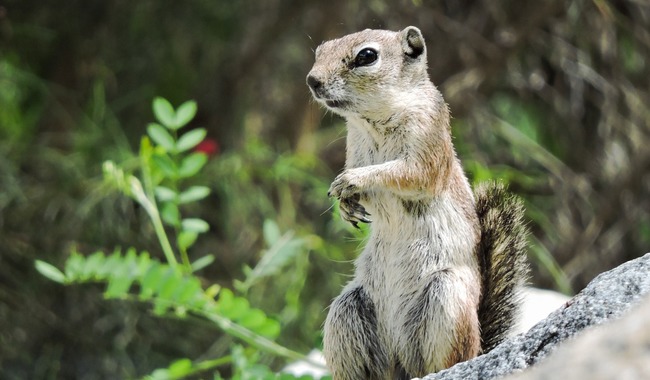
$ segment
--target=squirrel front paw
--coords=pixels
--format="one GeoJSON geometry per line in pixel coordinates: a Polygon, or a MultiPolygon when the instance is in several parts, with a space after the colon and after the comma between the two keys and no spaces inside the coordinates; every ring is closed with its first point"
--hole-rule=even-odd
{"type": "Polygon", "coordinates": [[[370,215],[360,203],[360,197],[361,190],[358,179],[351,170],[347,170],[338,175],[331,185],[327,196],[338,198],[340,200],[339,207],[342,219],[352,224],[356,228],[358,228],[358,222],[369,223],[372,221],[368,218],[370,215]]]}
{"type": "Polygon", "coordinates": [[[350,198],[356,194],[360,193],[360,186],[358,178],[353,173],[351,170],[346,170],[338,175],[332,183],[328,191],[328,197],[335,197],[339,199],[350,198]]]}

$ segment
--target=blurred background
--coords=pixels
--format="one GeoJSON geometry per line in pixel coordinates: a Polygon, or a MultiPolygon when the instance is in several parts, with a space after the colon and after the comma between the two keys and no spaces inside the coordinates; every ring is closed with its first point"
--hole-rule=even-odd
{"type": "MultiPolygon", "coordinates": [[[[312,100],[304,80],[313,62],[313,51],[320,42],[366,28],[400,29],[411,24],[419,27],[427,39],[430,76],[451,106],[456,147],[472,182],[499,178],[525,200],[531,233],[532,284],[570,294],[583,288],[595,275],[650,250],[650,3],[644,0],[593,0],[524,2],[512,0],[368,1],[349,0],[177,1],[7,0],[0,2],[0,376],[4,379],[103,379],[140,377],[178,357],[207,358],[226,354],[233,339],[192,320],[178,321],[153,317],[147,305],[101,299],[102,286],[62,287],[34,271],[35,258],[61,266],[73,246],[84,252],[134,246],[162,258],[156,238],[142,210],[130,200],[108,189],[102,180],[101,163],[108,159],[123,163],[133,158],[148,122],[152,121],[151,99],[162,95],[176,106],[189,98],[198,101],[199,113],[192,125],[207,128],[211,156],[200,182],[214,189],[208,200],[188,211],[208,221],[211,228],[190,252],[194,259],[213,252],[218,260],[199,274],[206,282],[233,288],[233,281],[244,279],[244,266],[253,267],[267,247],[261,231],[266,221],[299,240],[282,271],[242,291],[252,304],[281,321],[284,330],[278,342],[303,353],[318,345],[326,307],[348,279],[362,238],[333,216],[325,191],[344,163],[344,124],[340,118],[323,112],[312,100]]],[[[271,366],[281,366],[282,361],[266,359],[271,366]]]]}

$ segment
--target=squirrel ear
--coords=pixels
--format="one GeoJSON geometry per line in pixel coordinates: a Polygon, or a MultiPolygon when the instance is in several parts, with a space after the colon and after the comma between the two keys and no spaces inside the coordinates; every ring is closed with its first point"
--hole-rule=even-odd
{"type": "Polygon", "coordinates": [[[401,31],[402,48],[405,54],[409,57],[414,59],[417,58],[425,52],[425,45],[424,38],[421,32],[418,28],[413,26],[410,26],[401,31]]]}

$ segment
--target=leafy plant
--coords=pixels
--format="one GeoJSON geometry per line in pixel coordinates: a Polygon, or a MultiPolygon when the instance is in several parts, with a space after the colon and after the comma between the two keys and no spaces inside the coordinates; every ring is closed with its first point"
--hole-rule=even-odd
{"type": "Polygon", "coordinates": [[[272,220],[268,219],[264,221],[263,229],[264,239],[269,248],[263,251],[260,260],[254,268],[244,267],[245,280],[240,282],[236,280],[235,287],[243,293],[246,293],[251,287],[262,279],[278,274],[281,270],[289,261],[293,259],[307,246],[315,247],[322,245],[321,239],[315,235],[310,235],[299,238],[295,237],[295,232],[290,230],[282,234],[277,224],[272,220]]]}
{"type": "MultiPolygon", "coordinates": [[[[201,219],[182,216],[182,206],[205,199],[211,192],[207,186],[185,185],[189,180],[198,174],[207,162],[205,154],[190,151],[206,137],[205,129],[197,128],[180,135],[179,130],[187,125],[196,114],[196,104],[192,101],[184,103],[176,110],[164,99],[156,98],[152,104],[157,123],[148,124],[147,135],[141,139],[138,165],[140,177],[109,160],[103,164],[104,176],[114,187],[140,204],[149,217],[166,259],[165,264],[145,253],[130,247],[124,254],[119,248],[109,255],[99,252],[85,256],[74,250],[66,261],[63,271],[48,263],[37,259],[35,266],[40,273],[51,280],[67,285],[89,283],[106,283],[104,298],[152,303],[154,315],[181,318],[193,315],[201,318],[248,345],[252,349],[249,356],[261,351],[295,360],[305,360],[305,356],[273,342],[280,332],[280,324],[259,309],[251,307],[247,299],[236,295],[229,289],[214,285],[204,289],[199,278],[193,272],[214,262],[214,255],[207,255],[191,263],[187,250],[193,246],[200,234],[209,231],[208,223],[201,219]],[[167,234],[167,229],[173,229],[173,239],[167,234]],[[181,259],[180,265],[177,259],[177,250],[181,259]]],[[[266,238],[278,248],[249,273],[241,288],[246,290],[259,278],[275,273],[293,256],[301,241],[296,239],[289,233],[281,237],[277,225],[269,221],[264,227],[266,238]]],[[[241,374],[239,378],[254,378],[242,375],[247,371],[240,363],[246,363],[239,350],[237,355],[196,362],[186,359],[175,360],[168,368],[155,370],[147,379],[178,379],[232,362],[241,374]]],[[[255,373],[266,373],[263,378],[276,378],[269,369],[256,365],[251,367],[255,373]]]]}
{"type": "MultiPolygon", "coordinates": [[[[293,359],[303,359],[304,356],[278,345],[270,340],[278,336],[280,329],[279,323],[267,317],[263,311],[251,307],[245,298],[235,296],[231,290],[216,285],[203,289],[199,278],[191,274],[184,273],[176,268],[152,258],[147,252],[138,253],[132,248],[124,254],[118,250],[107,256],[102,252],[96,252],[86,257],[77,252],[73,252],[66,262],[64,272],[44,261],[36,261],[36,268],[42,274],[52,280],[67,285],[98,282],[107,284],[103,295],[108,299],[121,299],[153,303],[153,314],[160,316],[172,315],[178,318],[184,318],[191,314],[204,318],[234,337],[238,338],[256,348],[293,359]]],[[[223,364],[224,359],[218,361],[209,361],[215,365],[223,364]]],[[[198,367],[204,368],[205,364],[198,367]]]]}
{"type": "MultiPolygon", "coordinates": [[[[236,380],[309,380],[313,379],[310,375],[296,376],[286,373],[282,373],[278,374],[273,372],[267,367],[257,363],[258,355],[253,355],[247,354],[242,346],[237,345],[232,348],[232,354],[226,358],[233,363],[234,374],[229,379],[236,380]]],[[[203,367],[207,367],[218,361],[223,361],[219,359],[203,362],[197,364],[188,359],[179,359],[171,364],[168,368],[158,369],[143,380],[161,380],[180,379],[187,376],[195,374],[203,367]]],[[[215,374],[214,380],[222,380],[221,374],[215,374]]],[[[330,377],[322,377],[322,380],[331,378],[330,377]]]]}

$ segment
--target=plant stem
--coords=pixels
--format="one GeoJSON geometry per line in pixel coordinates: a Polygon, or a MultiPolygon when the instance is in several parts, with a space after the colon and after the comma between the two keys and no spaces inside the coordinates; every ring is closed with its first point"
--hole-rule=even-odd
{"type": "Polygon", "coordinates": [[[153,226],[162,248],[167,260],[171,267],[176,268],[178,263],[175,257],[173,249],[170,243],[166,233],[159,213],[157,207],[154,207],[155,213],[151,213],[149,214],[151,218],[153,226]]]}
{"type": "MultiPolygon", "coordinates": [[[[188,254],[187,255],[187,250],[183,248],[179,248],[179,250],[181,254],[181,260],[183,265],[186,270],[187,268],[188,273],[192,272],[191,265],[188,254]]],[[[177,237],[180,232],[181,231],[177,231],[177,237]]]]}
{"type": "Polygon", "coordinates": [[[207,360],[197,363],[193,366],[193,370],[187,374],[190,375],[205,371],[226,364],[230,363],[234,360],[231,355],[229,355],[217,359],[207,360]]]}
{"type": "MultiPolygon", "coordinates": [[[[185,378],[189,376],[215,368],[225,364],[232,363],[233,359],[231,355],[230,355],[219,358],[207,360],[196,363],[192,363],[192,368],[186,372],[180,375],[176,376],[169,377],[170,380],[180,379],[185,378]]],[[[154,378],[150,375],[143,377],[142,380],[148,380],[154,378]]]]}
{"type": "MultiPolygon", "coordinates": [[[[186,248],[178,247],[180,252],[181,260],[185,270],[189,273],[191,273],[191,264],[186,248]]],[[[176,149],[169,152],[171,158],[175,165],[180,165],[179,154],[176,149]]],[[[179,191],[179,179],[175,177],[170,178],[172,184],[172,188],[178,195],[179,191]]],[[[175,145],[178,141],[178,129],[173,129],[172,134],[175,145]]],[[[180,225],[175,228],[176,238],[180,235],[182,229],[180,225]]],[[[176,199],[176,207],[180,208],[178,203],[178,199],[176,199]]]]}
{"type": "MultiPolygon", "coordinates": [[[[189,311],[203,317],[209,321],[215,324],[225,332],[231,336],[240,339],[245,342],[258,349],[293,360],[301,360],[319,368],[324,368],[323,364],[312,360],[305,355],[287,348],[248,329],[234,322],[226,317],[210,311],[182,304],[174,300],[166,300],[171,307],[187,307],[189,311]]],[[[123,299],[133,301],[142,302],[141,298],[128,294],[122,297],[123,299]]]]}
{"type": "Polygon", "coordinates": [[[230,335],[236,337],[257,348],[271,353],[280,356],[294,360],[304,360],[317,367],[322,367],[322,364],[312,361],[305,355],[287,348],[276,343],[253,332],[242,326],[232,322],[230,319],[216,314],[196,310],[206,318],[213,322],[230,335]]]}
{"type": "Polygon", "coordinates": [[[164,227],[155,198],[153,187],[153,183],[150,171],[148,158],[141,156],[142,164],[142,172],[144,184],[144,188],[141,195],[143,199],[140,202],[143,206],[149,215],[160,244],[169,265],[175,269],[178,264],[174,252],[164,228],[164,227]]]}

